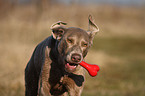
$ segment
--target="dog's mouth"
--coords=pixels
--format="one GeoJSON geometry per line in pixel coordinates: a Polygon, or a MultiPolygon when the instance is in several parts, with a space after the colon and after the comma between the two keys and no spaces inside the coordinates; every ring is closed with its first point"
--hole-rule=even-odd
{"type": "Polygon", "coordinates": [[[65,65],[65,69],[66,71],[71,73],[71,72],[75,71],[78,65],[78,64],[66,62],[65,65]]]}

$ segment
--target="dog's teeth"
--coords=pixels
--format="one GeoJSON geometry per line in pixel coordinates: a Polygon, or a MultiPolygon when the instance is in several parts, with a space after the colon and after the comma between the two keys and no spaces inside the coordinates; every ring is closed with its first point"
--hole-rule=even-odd
{"type": "Polygon", "coordinates": [[[72,69],[76,68],[76,66],[73,66],[68,63],[64,66],[67,68],[72,69]]]}

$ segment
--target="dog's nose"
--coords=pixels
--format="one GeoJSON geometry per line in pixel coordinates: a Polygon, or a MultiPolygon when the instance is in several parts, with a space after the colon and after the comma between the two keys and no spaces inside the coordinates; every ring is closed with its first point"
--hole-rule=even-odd
{"type": "Polygon", "coordinates": [[[72,54],[71,59],[73,62],[80,62],[81,60],[81,55],[77,54],[72,54]]]}

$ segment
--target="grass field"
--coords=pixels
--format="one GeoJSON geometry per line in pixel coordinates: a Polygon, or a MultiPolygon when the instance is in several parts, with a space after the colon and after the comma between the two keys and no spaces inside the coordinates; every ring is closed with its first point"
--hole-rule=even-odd
{"type": "Polygon", "coordinates": [[[36,45],[51,34],[50,26],[55,22],[61,20],[67,22],[69,26],[79,27],[87,30],[87,18],[89,14],[92,14],[94,18],[96,23],[99,27],[100,31],[94,40],[94,44],[87,55],[86,60],[89,63],[95,64],[99,65],[101,69],[96,77],[90,77],[86,71],[86,81],[84,89],[82,96],[145,96],[145,41],[145,7],[126,7],[106,5],[94,5],[76,6],[78,5],[69,6],[55,5],[48,8],[43,8],[42,7],[40,11],[36,6],[32,5],[33,6],[28,5],[26,6],[19,6],[12,8],[1,8],[0,11],[0,59],[0,96],[24,96],[25,89],[24,84],[24,70],[27,63],[36,45]]]}

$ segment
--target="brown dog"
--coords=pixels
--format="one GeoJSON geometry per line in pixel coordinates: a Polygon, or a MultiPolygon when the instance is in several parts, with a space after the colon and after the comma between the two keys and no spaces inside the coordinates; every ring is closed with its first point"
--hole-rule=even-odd
{"type": "Polygon", "coordinates": [[[25,95],[28,96],[52,96],[50,95],[57,96],[67,96],[68,93],[71,96],[80,96],[83,88],[84,78],[84,73],[83,69],[79,64],[85,57],[87,54],[89,48],[91,47],[93,39],[95,35],[99,30],[97,26],[93,21],[91,16],[89,16],[89,30],[87,31],[74,27],[66,28],[66,23],[60,21],[56,23],[51,26],[52,32],[52,36],[49,37],[39,44],[35,49],[31,58],[26,67],[25,72],[25,81],[26,91],[25,95]]]}

